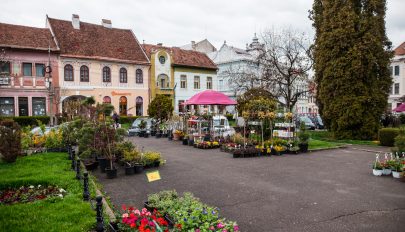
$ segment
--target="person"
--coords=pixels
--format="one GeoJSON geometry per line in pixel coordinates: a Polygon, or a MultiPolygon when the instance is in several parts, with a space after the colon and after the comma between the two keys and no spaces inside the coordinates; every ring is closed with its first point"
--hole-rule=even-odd
{"type": "Polygon", "coordinates": [[[120,127],[119,126],[119,116],[115,111],[112,117],[113,121],[114,120],[116,128],[120,127]]]}

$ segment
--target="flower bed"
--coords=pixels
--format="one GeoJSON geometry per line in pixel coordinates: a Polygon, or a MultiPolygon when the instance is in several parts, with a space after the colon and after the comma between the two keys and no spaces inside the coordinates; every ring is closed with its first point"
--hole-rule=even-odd
{"type": "Polygon", "coordinates": [[[168,216],[174,224],[173,231],[210,231],[233,232],[239,231],[239,227],[235,222],[229,221],[219,215],[219,209],[215,207],[209,206],[203,203],[197,198],[190,193],[186,193],[182,196],[179,196],[176,191],[164,191],[154,194],[149,194],[147,205],[150,209],[155,210],[168,216]]]}
{"type": "Polygon", "coordinates": [[[163,216],[156,210],[152,213],[145,208],[144,207],[141,211],[132,207],[126,207],[124,204],[122,207],[123,211],[121,223],[119,223],[119,227],[120,231],[162,231],[167,232],[169,224],[163,216]]]}
{"type": "Polygon", "coordinates": [[[215,141],[203,141],[201,142],[195,143],[196,148],[205,149],[211,149],[218,148],[220,147],[219,142],[215,141]]]}
{"type": "Polygon", "coordinates": [[[30,185],[32,186],[23,186],[17,189],[11,189],[9,188],[4,190],[0,190],[0,204],[10,204],[21,203],[32,202],[38,200],[40,200],[51,197],[58,197],[63,198],[64,195],[66,195],[66,191],[62,188],[57,188],[59,187],[50,185],[48,186],[42,186],[40,185],[36,186],[30,185]]]}

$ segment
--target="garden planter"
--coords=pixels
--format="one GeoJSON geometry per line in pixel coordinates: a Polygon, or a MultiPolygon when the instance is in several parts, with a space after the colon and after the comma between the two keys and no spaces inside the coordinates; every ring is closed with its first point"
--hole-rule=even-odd
{"type": "Polygon", "coordinates": [[[383,169],[382,172],[383,175],[391,175],[392,170],[390,169],[383,169]]]}
{"type": "Polygon", "coordinates": [[[162,134],[160,133],[156,133],[156,137],[157,139],[162,137],[162,134]]]}
{"type": "Polygon", "coordinates": [[[104,173],[108,162],[106,158],[98,158],[98,160],[101,172],[102,172],[104,173]]]}
{"type": "Polygon", "coordinates": [[[155,136],[156,135],[156,131],[151,131],[151,136],[155,136]]]}
{"type": "Polygon", "coordinates": [[[144,168],[143,167],[141,164],[135,164],[133,167],[135,175],[136,174],[142,173],[144,168]]]}
{"type": "Polygon", "coordinates": [[[148,211],[153,212],[155,208],[154,208],[150,206],[148,201],[144,202],[144,209],[145,207],[148,211]]]}
{"type": "Polygon", "coordinates": [[[381,176],[383,174],[383,170],[381,170],[373,169],[373,175],[377,176],[381,176]]]}
{"type": "Polygon", "coordinates": [[[308,144],[300,144],[298,145],[301,152],[306,153],[308,150],[308,144]]]}
{"type": "Polygon", "coordinates": [[[108,168],[105,169],[106,174],[108,179],[112,179],[117,177],[117,170],[114,166],[112,170],[109,166],[108,168]]]}
{"type": "Polygon", "coordinates": [[[182,142],[183,145],[188,145],[188,139],[183,139],[182,142]]]}
{"type": "Polygon", "coordinates": [[[88,160],[90,161],[84,161],[84,163],[86,170],[91,171],[96,170],[98,166],[99,162],[97,161],[92,161],[88,160]]]}
{"type": "Polygon", "coordinates": [[[144,132],[139,132],[138,135],[140,137],[144,137],[144,132]]]}
{"type": "Polygon", "coordinates": [[[126,166],[125,169],[125,175],[133,175],[134,173],[134,167],[132,166],[126,166]]]}
{"type": "Polygon", "coordinates": [[[145,164],[144,167],[146,169],[154,167],[154,163],[150,163],[152,164],[145,164]]]}
{"type": "Polygon", "coordinates": [[[392,171],[392,176],[395,178],[401,178],[402,176],[402,172],[392,171]]]}
{"type": "Polygon", "coordinates": [[[156,161],[153,163],[154,168],[155,167],[159,167],[160,165],[160,160],[156,161]]]}

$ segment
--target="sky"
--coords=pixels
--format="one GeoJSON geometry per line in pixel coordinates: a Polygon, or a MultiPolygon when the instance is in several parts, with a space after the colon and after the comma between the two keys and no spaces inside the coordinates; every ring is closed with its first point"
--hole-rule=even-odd
{"type": "MultiPolygon", "coordinates": [[[[311,37],[315,34],[308,16],[308,12],[311,8],[313,0],[187,0],[55,0],[1,0],[2,9],[0,15],[0,22],[38,27],[44,27],[46,14],[52,18],[71,20],[72,14],[78,14],[81,21],[97,24],[101,24],[101,19],[111,19],[113,27],[132,29],[139,41],[152,44],[161,43],[167,46],[181,46],[196,41],[207,39],[218,48],[225,42],[229,45],[245,48],[246,44],[251,42],[255,32],[259,37],[265,30],[272,29],[293,28],[307,33],[311,37]]],[[[388,0],[387,6],[386,21],[387,34],[394,47],[405,41],[405,0],[388,0]]]]}

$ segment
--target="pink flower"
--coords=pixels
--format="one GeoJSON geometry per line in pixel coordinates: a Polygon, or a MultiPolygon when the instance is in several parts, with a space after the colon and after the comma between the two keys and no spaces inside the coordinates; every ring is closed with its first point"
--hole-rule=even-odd
{"type": "Polygon", "coordinates": [[[124,213],[122,216],[123,218],[127,218],[128,217],[128,213],[124,213]]]}
{"type": "Polygon", "coordinates": [[[238,225],[234,225],[234,229],[233,227],[234,231],[239,231],[239,229],[238,225]]]}
{"type": "Polygon", "coordinates": [[[139,210],[137,208],[134,212],[135,214],[140,215],[141,214],[139,210]]]}
{"type": "Polygon", "coordinates": [[[151,213],[150,212],[146,212],[145,216],[146,215],[147,216],[151,216],[151,213]]]}
{"type": "Polygon", "coordinates": [[[218,222],[217,228],[224,228],[224,225],[220,222],[219,224],[218,222]]]}
{"type": "Polygon", "coordinates": [[[149,211],[145,208],[143,208],[142,211],[143,214],[149,211]]]}
{"type": "Polygon", "coordinates": [[[211,230],[215,230],[214,226],[212,226],[208,229],[211,230]]]}
{"type": "Polygon", "coordinates": [[[200,229],[196,229],[195,232],[200,232],[200,229]]]}
{"type": "Polygon", "coordinates": [[[225,229],[223,230],[221,231],[223,232],[227,232],[227,230],[225,229]]]}

